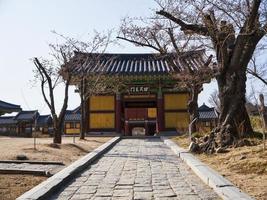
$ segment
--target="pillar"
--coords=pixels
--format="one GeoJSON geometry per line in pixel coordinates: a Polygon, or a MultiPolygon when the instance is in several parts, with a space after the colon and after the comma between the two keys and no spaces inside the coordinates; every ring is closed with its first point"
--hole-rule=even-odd
{"type": "Polygon", "coordinates": [[[125,121],[125,127],[124,125],[125,131],[125,135],[128,136],[130,135],[130,131],[129,127],[130,129],[128,120],[125,121]]]}
{"type": "Polygon", "coordinates": [[[157,129],[158,129],[157,131],[159,132],[164,130],[164,112],[163,97],[162,93],[161,88],[159,88],[157,96],[157,129]]]}
{"type": "Polygon", "coordinates": [[[115,122],[116,131],[117,133],[121,133],[121,110],[122,112],[121,105],[121,95],[122,94],[118,93],[116,95],[116,107],[115,114],[115,118],[116,124],[115,122]]]}

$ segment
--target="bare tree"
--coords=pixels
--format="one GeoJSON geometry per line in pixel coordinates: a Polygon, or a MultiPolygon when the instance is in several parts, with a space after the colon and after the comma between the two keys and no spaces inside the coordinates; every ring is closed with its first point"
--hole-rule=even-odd
{"type": "MultiPolygon", "coordinates": [[[[173,62],[173,58],[178,61],[179,59],[182,63],[183,57],[189,56],[190,52],[199,52],[200,56],[205,56],[201,48],[203,48],[200,43],[191,42],[191,39],[195,41],[195,37],[185,35],[180,33],[174,25],[170,21],[166,22],[161,20],[156,17],[152,17],[154,18],[148,20],[141,18],[138,19],[138,26],[133,18],[127,18],[123,19],[118,38],[125,41],[130,42],[138,46],[151,48],[159,53],[163,56],[171,58],[166,61],[172,66],[179,69],[178,62],[173,62]],[[173,56],[168,56],[171,54],[173,56]]],[[[203,83],[210,82],[210,80],[214,75],[214,69],[210,65],[212,60],[212,56],[210,56],[203,65],[197,69],[194,69],[190,66],[184,62],[183,63],[185,69],[181,69],[179,73],[172,74],[172,79],[176,80],[178,84],[176,85],[180,88],[183,87],[188,89],[190,92],[190,98],[188,104],[189,111],[190,115],[190,121],[193,123],[190,123],[190,129],[192,132],[196,132],[196,120],[193,119],[198,118],[198,94],[202,91],[202,87],[203,83]]]]}
{"type": "Polygon", "coordinates": [[[36,68],[35,73],[35,77],[40,83],[42,94],[44,99],[50,110],[53,119],[54,137],[54,143],[61,143],[61,138],[63,127],[64,119],[66,111],[68,104],[68,93],[69,85],[75,83],[77,84],[80,92],[81,100],[81,133],[80,138],[84,140],[85,134],[85,124],[88,122],[85,122],[85,102],[88,98],[86,94],[86,82],[89,82],[85,75],[85,73],[81,73],[81,76],[73,76],[73,68],[78,64],[83,63],[84,66],[91,64],[97,64],[97,57],[89,59],[83,60],[82,56],[76,56],[74,55],[85,53],[100,52],[104,52],[108,45],[110,40],[110,36],[111,32],[106,35],[95,32],[94,37],[89,41],[84,42],[73,38],[66,37],[55,32],[53,32],[62,38],[66,42],[62,44],[50,45],[52,51],[51,54],[53,58],[53,61],[49,61],[48,59],[42,59],[34,58],[34,63],[36,68]],[[56,113],[55,100],[55,89],[60,83],[64,83],[65,90],[63,104],[59,114],[56,113]]]}
{"type": "MultiPolygon", "coordinates": [[[[216,76],[219,92],[219,96],[221,104],[221,110],[219,122],[219,126],[216,131],[218,142],[220,146],[227,146],[232,144],[235,139],[242,137],[246,134],[253,132],[245,106],[246,80],[246,72],[248,64],[259,41],[265,36],[267,31],[266,12],[266,1],[256,0],[242,0],[238,1],[224,0],[217,0],[213,1],[205,0],[190,1],[171,0],[159,2],[163,9],[157,12],[157,14],[175,23],[186,34],[198,35],[204,37],[212,46],[216,54],[218,72],[216,76]],[[183,5],[183,11],[181,8],[183,5]]],[[[209,152],[213,152],[214,140],[210,140],[205,149],[209,152]]]]}
{"type": "MultiPolygon", "coordinates": [[[[68,105],[68,93],[69,87],[71,80],[71,76],[67,68],[61,68],[56,64],[44,59],[34,58],[33,62],[34,62],[36,68],[35,73],[35,78],[39,80],[42,93],[44,100],[49,108],[52,116],[53,121],[54,143],[61,143],[61,136],[65,113],[68,105]],[[55,98],[55,88],[60,84],[58,83],[63,82],[65,87],[64,92],[63,104],[59,114],[56,113],[55,98]],[[59,73],[64,74],[65,80],[61,80],[59,73]]],[[[68,55],[64,46],[60,46],[59,49],[55,48],[53,54],[59,63],[68,61],[68,55]]]]}
{"type": "Polygon", "coordinates": [[[90,40],[85,42],[72,38],[66,37],[63,35],[57,34],[65,39],[66,43],[72,47],[73,51],[72,57],[70,58],[68,63],[66,63],[66,67],[71,71],[71,74],[73,74],[73,69],[76,67],[81,66],[81,72],[77,77],[76,73],[72,78],[73,78],[72,82],[76,84],[78,87],[81,100],[81,105],[80,103],[81,111],[81,126],[80,139],[85,139],[87,121],[86,120],[86,102],[91,95],[98,92],[100,88],[99,85],[103,86],[108,83],[106,82],[106,78],[103,78],[100,73],[96,76],[97,78],[92,77],[87,75],[86,69],[91,66],[95,67],[99,66],[100,59],[102,55],[106,50],[109,44],[115,42],[111,40],[111,36],[112,32],[110,30],[106,33],[101,34],[101,33],[95,31],[94,36],[90,40]]]}

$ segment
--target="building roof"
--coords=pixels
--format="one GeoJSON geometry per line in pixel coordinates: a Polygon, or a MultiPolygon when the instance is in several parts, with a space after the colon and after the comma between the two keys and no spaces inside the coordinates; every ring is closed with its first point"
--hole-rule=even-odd
{"type": "Polygon", "coordinates": [[[52,119],[51,115],[40,115],[39,117],[38,115],[37,124],[39,126],[40,126],[52,124],[52,119]]]}
{"type": "Polygon", "coordinates": [[[79,106],[71,111],[73,112],[71,113],[76,113],[80,114],[81,112],[81,107],[79,106]]]}
{"type": "Polygon", "coordinates": [[[204,102],[198,109],[198,111],[209,111],[213,110],[213,107],[208,107],[204,102]]]}
{"type": "Polygon", "coordinates": [[[0,117],[0,125],[13,125],[14,123],[14,126],[17,122],[18,121],[14,120],[14,116],[8,116],[4,117],[0,117]]]}
{"type": "Polygon", "coordinates": [[[215,108],[213,107],[209,107],[203,103],[203,105],[198,108],[199,115],[199,119],[202,120],[209,120],[216,119],[218,118],[218,114],[215,108]]]}
{"type": "Polygon", "coordinates": [[[143,75],[148,74],[150,75],[161,74],[178,73],[188,68],[196,70],[204,66],[207,62],[208,58],[205,53],[205,50],[197,50],[195,51],[189,51],[184,53],[177,58],[174,54],[168,54],[164,56],[157,54],[150,54],[152,53],[144,54],[100,54],[84,53],[76,52],[74,57],[69,63],[73,75],[80,75],[85,72],[87,75],[102,74],[113,75],[111,74],[132,75],[143,75]],[[171,65],[169,61],[175,63],[175,65],[171,65]]]}
{"type": "Polygon", "coordinates": [[[7,113],[18,112],[22,110],[20,106],[21,105],[17,105],[5,102],[0,100],[0,115],[3,114],[7,113]]]}
{"type": "Polygon", "coordinates": [[[66,121],[64,122],[79,122],[81,119],[81,114],[79,113],[66,113],[65,116],[64,120],[66,121]]]}
{"type": "Polygon", "coordinates": [[[15,117],[15,120],[20,121],[32,121],[36,119],[39,115],[38,111],[37,110],[33,110],[31,111],[22,111],[18,113],[15,117]]]}

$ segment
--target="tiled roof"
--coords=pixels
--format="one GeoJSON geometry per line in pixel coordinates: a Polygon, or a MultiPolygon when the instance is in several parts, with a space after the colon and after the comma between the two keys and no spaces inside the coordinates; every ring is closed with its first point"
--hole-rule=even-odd
{"type": "Polygon", "coordinates": [[[17,114],[15,118],[15,120],[20,121],[30,121],[35,120],[35,118],[39,116],[39,114],[37,110],[32,110],[34,111],[22,111],[17,114]]]}
{"type": "Polygon", "coordinates": [[[64,117],[65,121],[69,122],[74,121],[80,121],[81,119],[81,114],[77,113],[66,113],[65,115],[65,119],[64,117]]]}
{"type": "Polygon", "coordinates": [[[218,118],[218,114],[215,109],[214,107],[208,107],[208,106],[204,104],[198,108],[199,115],[199,119],[201,120],[208,119],[216,119],[218,118]]]}
{"type": "Polygon", "coordinates": [[[76,113],[80,114],[81,112],[80,106],[79,106],[71,111],[73,112],[71,113],[76,113]]]}
{"type": "Polygon", "coordinates": [[[18,112],[22,110],[20,106],[21,105],[17,105],[5,102],[0,100],[0,112],[5,113],[18,112]]]}
{"type": "Polygon", "coordinates": [[[37,120],[37,123],[39,126],[51,124],[52,123],[52,119],[51,115],[40,115],[37,120]]]}
{"type": "Polygon", "coordinates": [[[174,72],[178,73],[188,68],[196,70],[205,65],[208,59],[206,55],[204,50],[200,50],[196,51],[192,51],[186,52],[177,59],[174,55],[176,54],[168,54],[164,56],[157,54],[103,54],[81,53],[76,53],[72,60],[69,62],[69,66],[71,66],[73,75],[81,75],[83,72],[89,75],[100,74],[111,74],[134,75],[143,75],[147,74],[151,75],[156,74],[168,74],[174,72]],[[175,65],[171,65],[169,61],[175,63],[175,65]]]}
{"type": "Polygon", "coordinates": [[[218,116],[215,110],[211,111],[199,111],[199,119],[217,119],[218,117],[218,116]]]}
{"type": "Polygon", "coordinates": [[[14,116],[10,116],[6,117],[0,117],[0,125],[10,125],[14,124],[14,126],[17,122],[18,121],[14,120],[14,116]]]}

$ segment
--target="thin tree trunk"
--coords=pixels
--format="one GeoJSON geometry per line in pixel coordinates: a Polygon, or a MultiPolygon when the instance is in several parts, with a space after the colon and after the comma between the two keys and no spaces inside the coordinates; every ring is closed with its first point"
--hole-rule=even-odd
{"type": "Polygon", "coordinates": [[[81,121],[80,125],[81,123],[80,135],[80,139],[85,139],[85,97],[84,99],[85,95],[85,88],[84,77],[81,83],[81,89],[80,87],[81,92],[80,94],[81,102],[81,106],[80,104],[81,110],[81,121]]]}
{"type": "Polygon", "coordinates": [[[188,106],[190,117],[190,127],[191,133],[193,133],[197,131],[196,121],[194,122],[193,121],[196,117],[197,119],[199,115],[198,112],[198,95],[200,91],[200,87],[195,85],[191,85],[193,86],[190,86],[191,93],[190,96],[190,100],[188,104],[188,106]],[[191,123],[192,121],[193,123],[191,123]]]}

